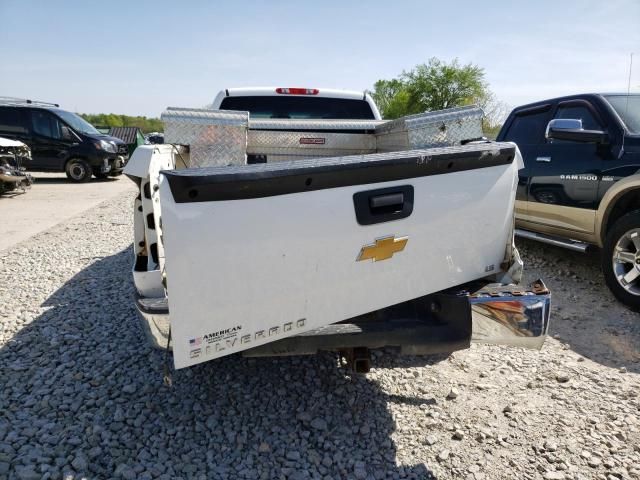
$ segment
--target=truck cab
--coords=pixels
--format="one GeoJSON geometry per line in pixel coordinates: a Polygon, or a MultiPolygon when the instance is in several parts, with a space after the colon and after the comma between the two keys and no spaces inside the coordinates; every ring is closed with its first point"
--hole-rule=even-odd
{"type": "Polygon", "coordinates": [[[524,167],[520,172],[516,200],[516,223],[519,235],[541,241],[583,251],[590,245],[603,247],[603,269],[607,283],[617,297],[628,305],[640,307],[640,268],[634,259],[640,259],[640,240],[637,247],[632,240],[640,230],[640,95],[616,94],[581,94],[546,100],[518,107],[511,113],[497,137],[497,141],[511,141],[518,145],[524,161],[524,167]],[[618,253],[623,251],[630,254],[622,261],[618,253]],[[627,224],[634,227],[622,231],[627,224]]]}

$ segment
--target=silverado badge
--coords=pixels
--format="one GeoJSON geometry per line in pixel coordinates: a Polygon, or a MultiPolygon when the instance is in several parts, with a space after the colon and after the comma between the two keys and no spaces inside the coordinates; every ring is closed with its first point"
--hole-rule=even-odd
{"type": "Polygon", "coordinates": [[[371,259],[375,262],[390,259],[395,253],[403,251],[408,241],[408,237],[403,237],[395,238],[395,235],[374,240],[375,243],[363,246],[358,256],[356,261],[361,261],[371,259]]]}

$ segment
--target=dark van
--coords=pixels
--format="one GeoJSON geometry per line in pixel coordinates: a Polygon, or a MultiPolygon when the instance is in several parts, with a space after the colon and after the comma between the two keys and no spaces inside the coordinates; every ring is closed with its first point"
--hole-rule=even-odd
{"type": "Polygon", "coordinates": [[[80,183],[89,181],[93,175],[97,178],[121,175],[128,158],[127,145],[121,140],[101,133],[86,121],[76,114],[60,109],[58,104],[10,98],[0,97],[0,136],[22,141],[31,148],[32,160],[28,166],[29,170],[44,171],[64,171],[71,181],[80,183]]]}

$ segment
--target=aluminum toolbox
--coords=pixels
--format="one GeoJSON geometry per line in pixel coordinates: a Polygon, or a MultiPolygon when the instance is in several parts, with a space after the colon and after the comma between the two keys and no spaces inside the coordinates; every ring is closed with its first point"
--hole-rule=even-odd
{"type": "Polygon", "coordinates": [[[293,119],[250,119],[247,112],[178,108],[169,108],[161,115],[165,125],[165,142],[173,144],[190,145],[190,156],[184,160],[187,167],[203,167],[247,164],[247,155],[265,156],[268,163],[309,158],[391,152],[441,146],[451,146],[482,137],[482,109],[469,106],[413,115],[390,121],[374,120],[315,120],[293,119]]]}
{"type": "Polygon", "coordinates": [[[165,143],[190,146],[190,154],[187,162],[189,167],[195,167],[237,165],[246,164],[247,133],[249,113],[245,112],[169,107],[161,116],[165,129],[165,143]]]}
{"type": "Polygon", "coordinates": [[[378,152],[389,152],[439,146],[447,146],[460,145],[463,141],[478,139],[483,136],[482,127],[483,110],[474,106],[465,106],[407,116],[387,122],[376,127],[375,133],[378,152]]]}

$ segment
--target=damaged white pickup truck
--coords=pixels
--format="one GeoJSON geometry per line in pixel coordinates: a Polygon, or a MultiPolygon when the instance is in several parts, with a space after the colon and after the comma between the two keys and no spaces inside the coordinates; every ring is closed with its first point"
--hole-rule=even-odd
{"type": "Polygon", "coordinates": [[[175,368],[186,367],[237,352],[250,356],[313,354],[323,350],[340,352],[358,372],[368,370],[370,348],[392,347],[411,355],[451,352],[478,342],[540,348],[548,330],[550,293],[540,280],[527,287],[518,286],[523,268],[514,244],[514,200],[522,159],[515,144],[482,141],[481,109],[464,107],[383,121],[370,97],[365,93],[301,88],[227,89],[219,94],[211,109],[168,108],[163,115],[166,145],[139,146],[124,170],[140,187],[134,206],[135,232],[133,276],[138,295],[136,303],[144,329],[155,346],[172,349],[175,368]]]}

